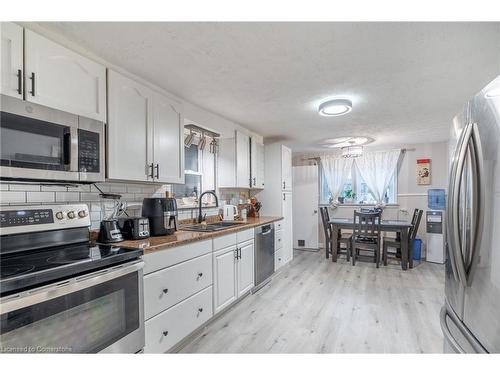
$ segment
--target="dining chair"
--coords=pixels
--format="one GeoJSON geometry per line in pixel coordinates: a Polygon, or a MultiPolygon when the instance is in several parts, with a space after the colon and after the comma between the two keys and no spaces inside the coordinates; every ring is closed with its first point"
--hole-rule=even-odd
{"type": "MultiPolygon", "coordinates": [[[[332,229],[329,223],[330,219],[328,209],[328,207],[320,207],[320,212],[322,220],[325,237],[325,255],[327,260],[332,253],[331,244],[332,229]]],[[[350,251],[351,235],[347,234],[342,234],[340,229],[337,236],[337,254],[343,254],[341,247],[341,244],[344,244],[346,248],[345,254],[348,262],[350,258],[350,251]]]]}
{"type": "Polygon", "coordinates": [[[375,212],[371,213],[354,211],[354,220],[353,218],[354,228],[351,243],[351,254],[352,264],[354,267],[356,260],[360,254],[360,250],[367,251],[373,251],[374,255],[374,262],[376,263],[376,267],[379,268],[380,256],[380,238],[381,230],[380,232],[381,212],[375,212]]]}
{"type": "MultiPolygon", "coordinates": [[[[423,214],[423,210],[415,209],[414,212],[411,223],[412,224],[409,230],[408,237],[408,242],[409,256],[413,257],[412,245],[418,231],[421,219],[423,214]]],[[[388,260],[389,254],[388,249],[393,247],[397,251],[401,251],[401,240],[399,235],[395,238],[391,237],[383,237],[383,260],[384,266],[388,266],[388,260]]]]}

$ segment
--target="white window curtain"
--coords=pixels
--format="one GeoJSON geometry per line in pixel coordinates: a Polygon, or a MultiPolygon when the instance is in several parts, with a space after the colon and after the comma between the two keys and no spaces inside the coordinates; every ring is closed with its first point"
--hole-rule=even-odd
{"type": "Polygon", "coordinates": [[[400,148],[396,150],[380,151],[364,153],[361,157],[356,158],[355,163],[361,176],[366,183],[372,194],[379,204],[383,204],[384,200],[384,195],[396,170],[401,151],[400,148]]]}
{"type": "Polygon", "coordinates": [[[341,156],[325,156],[321,158],[321,162],[324,174],[328,187],[333,198],[333,203],[334,207],[341,192],[342,192],[344,184],[350,172],[352,167],[353,159],[340,157],[341,156]]]}

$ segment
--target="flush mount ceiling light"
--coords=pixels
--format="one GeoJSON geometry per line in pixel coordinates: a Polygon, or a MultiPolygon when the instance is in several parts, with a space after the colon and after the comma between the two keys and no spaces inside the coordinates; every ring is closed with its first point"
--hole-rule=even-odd
{"type": "Polygon", "coordinates": [[[346,146],[341,148],[342,153],[342,157],[347,158],[356,158],[362,156],[363,152],[363,147],[361,146],[346,146]]]}
{"type": "Polygon", "coordinates": [[[320,105],[318,109],[320,115],[325,116],[338,116],[343,115],[349,113],[352,109],[352,101],[348,99],[334,99],[325,102],[320,105]]]}
{"type": "Polygon", "coordinates": [[[373,142],[375,139],[365,136],[343,136],[341,137],[331,138],[323,140],[320,144],[324,147],[331,148],[340,148],[344,147],[351,146],[365,145],[373,142]]]}

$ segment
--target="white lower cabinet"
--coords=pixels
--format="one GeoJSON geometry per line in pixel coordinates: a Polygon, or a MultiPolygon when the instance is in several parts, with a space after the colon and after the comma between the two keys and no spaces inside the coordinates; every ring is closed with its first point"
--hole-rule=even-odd
{"type": "Polygon", "coordinates": [[[214,239],[213,269],[214,275],[214,314],[221,311],[253,288],[254,284],[254,239],[248,239],[248,231],[238,232],[236,237],[232,234],[214,239]],[[243,242],[235,242],[237,237],[243,242]],[[222,244],[227,247],[220,248],[222,244]]]}
{"type": "Polygon", "coordinates": [[[162,353],[166,352],[213,316],[212,304],[212,287],[208,287],[169,309],[146,321],[145,326],[146,342],[145,353],[162,353]]]}
{"type": "Polygon", "coordinates": [[[281,248],[276,250],[274,255],[275,257],[275,271],[276,271],[281,268],[284,264],[283,253],[283,249],[281,248]]]}

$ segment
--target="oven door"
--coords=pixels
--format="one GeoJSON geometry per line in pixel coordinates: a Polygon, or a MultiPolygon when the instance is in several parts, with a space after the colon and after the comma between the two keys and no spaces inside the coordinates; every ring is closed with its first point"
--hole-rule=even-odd
{"type": "Polygon", "coordinates": [[[79,180],[78,167],[77,143],[78,131],[78,116],[30,103],[3,95],[1,96],[0,131],[1,144],[0,149],[0,174],[1,178],[24,179],[55,180],[75,181],[79,180]]]}
{"type": "Polygon", "coordinates": [[[136,353],[143,349],[145,341],[144,332],[143,301],[143,262],[139,260],[47,286],[18,295],[4,297],[0,301],[1,324],[0,351],[6,353],[17,353],[21,352],[34,353],[52,353],[56,352],[79,353],[111,352],[118,353],[136,353]]]}

